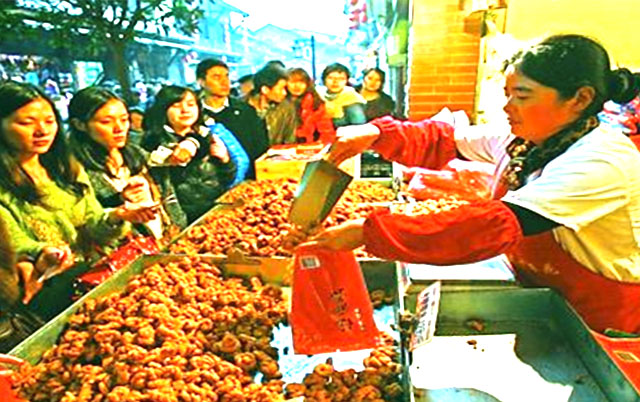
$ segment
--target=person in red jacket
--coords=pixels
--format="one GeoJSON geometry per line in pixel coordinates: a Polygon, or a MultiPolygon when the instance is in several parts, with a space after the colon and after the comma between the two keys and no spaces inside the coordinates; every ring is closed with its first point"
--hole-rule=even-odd
{"type": "Polygon", "coordinates": [[[298,125],[295,133],[297,141],[306,143],[318,141],[325,143],[331,143],[335,138],[335,129],[331,117],[328,115],[323,101],[316,91],[313,82],[307,72],[301,68],[294,68],[288,71],[289,76],[287,86],[290,101],[294,103],[297,113],[297,121],[298,125]]]}
{"type": "Polygon", "coordinates": [[[456,130],[445,123],[427,120],[419,122],[400,122],[386,116],[369,124],[341,128],[328,160],[336,164],[370,147],[386,158],[411,166],[439,168],[458,154],[470,159],[493,162],[497,168],[492,200],[471,202],[456,209],[425,215],[408,216],[379,209],[363,220],[353,221],[317,234],[311,241],[335,250],[353,249],[364,245],[370,253],[385,259],[441,265],[475,262],[506,253],[523,283],[554,288],[564,296],[593,330],[605,332],[609,329],[640,334],[640,154],[628,137],[599,122],[597,115],[607,99],[625,103],[640,93],[640,80],[627,69],[611,70],[608,53],[599,43],[580,35],[555,35],[516,55],[506,63],[506,111],[512,134],[493,132],[477,133],[478,129],[456,130]]]}

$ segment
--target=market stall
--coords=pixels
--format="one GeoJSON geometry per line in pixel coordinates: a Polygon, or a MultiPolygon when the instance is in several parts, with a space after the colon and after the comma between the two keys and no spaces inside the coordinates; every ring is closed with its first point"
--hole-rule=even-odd
{"type": "MultiPolygon", "coordinates": [[[[283,245],[283,233],[291,227],[287,216],[297,192],[297,180],[278,178],[240,184],[218,200],[218,205],[178,236],[169,247],[170,254],[141,257],[115,274],[10,352],[36,366],[23,366],[18,384],[20,395],[33,401],[66,400],[65,392],[79,392],[88,400],[204,400],[254,401],[303,400],[372,401],[512,401],[539,400],[542,391],[548,401],[640,401],[639,393],[612,354],[605,351],[593,334],[563,299],[548,289],[522,289],[515,284],[507,261],[502,257],[462,268],[443,282],[437,308],[426,315],[420,309],[421,292],[442,276],[443,271],[373,258],[360,249],[356,253],[372,301],[376,326],[381,332],[378,348],[316,355],[295,354],[289,316],[293,255],[283,245]],[[433,326],[429,340],[417,347],[411,343],[420,327],[433,326]]],[[[327,227],[367,214],[374,208],[388,208],[408,214],[431,213],[465,204],[455,199],[400,202],[390,182],[357,181],[351,184],[323,225],[327,227]]]]}

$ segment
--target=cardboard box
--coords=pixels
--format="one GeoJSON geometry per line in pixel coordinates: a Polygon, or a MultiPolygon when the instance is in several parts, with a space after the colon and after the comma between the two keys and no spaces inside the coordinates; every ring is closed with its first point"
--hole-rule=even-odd
{"type": "MultiPolygon", "coordinates": [[[[311,147],[310,145],[297,145],[295,146],[279,146],[271,148],[262,156],[255,161],[256,175],[256,180],[274,179],[286,177],[291,178],[300,179],[304,171],[307,162],[319,159],[323,156],[321,152],[324,148],[311,147]]],[[[355,178],[359,178],[360,157],[359,155],[343,162],[339,167],[344,171],[355,178]]]]}

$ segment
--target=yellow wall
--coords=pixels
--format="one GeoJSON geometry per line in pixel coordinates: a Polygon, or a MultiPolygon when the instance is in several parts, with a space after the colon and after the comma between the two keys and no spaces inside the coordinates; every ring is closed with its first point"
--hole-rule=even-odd
{"type": "Polygon", "coordinates": [[[603,44],[608,51],[614,64],[629,68],[634,71],[640,71],[640,0],[508,0],[506,23],[506,32],[521,40],[532,40],[556,33],[577,33],[591,36],[603,44]]]}

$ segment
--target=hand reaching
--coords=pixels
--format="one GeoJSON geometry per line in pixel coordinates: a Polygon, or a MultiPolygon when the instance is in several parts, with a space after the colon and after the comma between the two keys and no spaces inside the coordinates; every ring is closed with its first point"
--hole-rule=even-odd
{"type": "Polygon", "coordinates": [[[122,197],[128,202],[135,204],[140,204],[146,202],[148,202],[152,200],[149,184],[146,179],[140,176],[133,176],[129,181],[125,187],[122,192],[122,197]]]}
{"type": "Polygon", "coordinates": [[[133,223],[144,223],[154,219],[159,211],[159,204],[152,204],[154,205],[131,208],[125,205],[115,208],[112,212],[112,216],[119,220],[127,221],[133,223]]]}
{"type": "Polygon", "coordinates": [[[358,248],[363,245],[363,227],[365,219],[359,219],[346,222],[340,225],[324,230],[320,227],[313,228],[307,231],[297,228],[287,234],[283,242],[283,247],[288,250],[292,250],[302,244],[322,247],[338,251],[352,250],[358,248]]]}
{"type": "Polygon", "coordinates": [[[177,145],[174,150],[172,154],[168,159],[169,164],[174,165],[182,165],[188,163],[195,155],[197,150],[195,149],[196,147],[191,140],[184,140],[177,145]]]}
{"type": "Polygon", "coordinates": [[[19,366],[25,362],[21,359],[10,355],[4,354],[0,354],[0,377],[8,377],[12,375],[13,371],[9,369],[5,369],[1,366],[19,366]]]}
{"type": "Polygon", "coordinates": [[[67,270],[75,264],[75,257],[67,244],[60,246],[48,246],[44,247],[35,263],[24,261],[16,263],[16,267],[24,287],[23,303],[27,305],[41,289],[46,280],[67,270]]]}
{"type": "Polygon", "coordinates": [[[229,162],[230,156],[227,148],[223,141],[216,135],[212,134],[211,136],[210,155],[220,160],[224,163],[229,162]]]}
{"type": "Polygon", "coordinates": [[[374,124],[365,124],[361,125],[356,125],[341,127],[336,130],[336,139],[333,144],[329,153],[327,160],[337,166],[344,161],[363,152],[371,147],[371,145],[379,138],[380,131],[374,124]]]}

